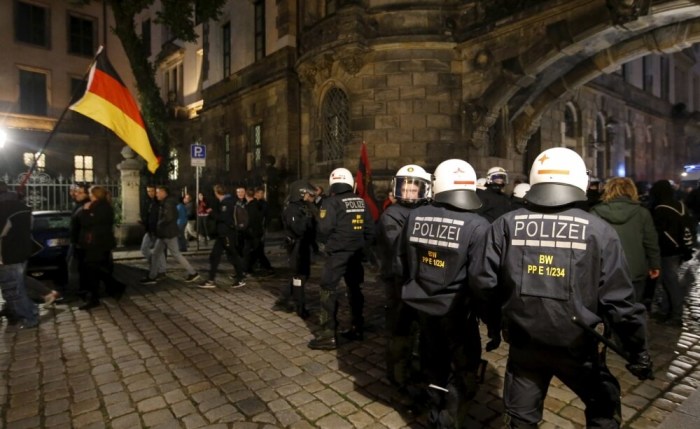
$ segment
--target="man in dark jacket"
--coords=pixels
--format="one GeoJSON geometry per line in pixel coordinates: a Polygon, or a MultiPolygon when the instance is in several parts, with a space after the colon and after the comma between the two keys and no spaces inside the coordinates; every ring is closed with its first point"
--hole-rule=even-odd
{"type": "Polygon", "coordinates": [[[84,252],[78,248],[78,243],[80,235],[80,230],[79,213],[82,209],[85,203],[89,202],[88,187],[85,183],[76,184],[72,187],[71,194],[75,204],[72,211],[70,226],[70,244],[67,257],[68,281],[69,279],[68,289],[66,295],[70,295],[74,294],[80,296],[85,297],[89,288],[87,286],[84,280],[79,274],[84,258],[84,252]]]}
{"type": "Polygon", "coordinates": [[[319,324],[321,328],[316,337],[309,342],[308,347],[312,349],[332,350],[336,348],[338,283],[344,277],[352,316],[352,327],[341,335],[351,340],[362,340],[364,325],[363,311],[364,301],[361,285],[364,281],[364,273],[362,262],[364,245],[373,238],[373,222],[363,199],[353,193],[354,180],[352,175],[346,168],[337,168],[331,174],[329,180],[331,196],[323,200],[319,214],[318,239],[325,244],[325,251],[329,255],[321,277],[319,324]]]}
{"type": "Polygon", "coordinates": [[[409,164],[400,168],[392,181],[391,191],[397,203],[388,205],[380,217],[377,226],[377,246],[380,269],[380,277],[385,286],[386,309],[387,350],[386,354],[387,378],[402,388],[407,388],[411,382],[414,355],[413,351],[415,342],[414,328],[417,318],[413,308],[403,303],[401,299],[401,289],[406,280],[401,262],[398,257],[401,235],[406,221],[412,210],[426,204],[431,195],[431,175],[418,165],[409,164]]]}
{"type": "Polygon", "coordinates": [[[431,407],[429,419],[433,428],[467,428],[467,409],[469,401],[476,394],[479,369],[481,365],[481,343],[476,311],[479,307],[473,302],[469,288],[471,281],[469,274],[475,265],[474,261],[481,258],[484,238],[490,224],[475,212],[482,205],[476,193],[476,175],[470,164],[463,160],[451,159],[441,163],[434,172],[433,203],[412,210],[405,223],[399,255],[405,278],[401,296],[405,304],[417,311],[419,324],[421,368],[431,407]]]}
{"type": "MultiPolygon", "coordinates": [[[[158,221],[160,204],[156,196],[156,187],[152,185],[147,185],[146,190],[146,198],[142,201],[140,217],[141,215],[140,223],[144,226],[145,232],[140,248],[141,252],[151,267],[155,263],[163,265],[156,266],[156,276],[160,278],[164,277],[166,272],[165,253],[162,258],[153,258],[153,251],[156,240],[156,232],[158,221]]],[[[148,276],[147,278],[143,280],[148,280],[148,276]]]]}
{"type": "Polygon", "coordinates": [[[257,277],[268,277],[274,275],[274,271],[269,261],[264,252],[264,244],[265,224],[266,208],[264,203],[255,198],[255,190],[251,188],[246,190],[246,203],[245,208],[248,214],[249,223],[246,235],[245,262],[246,272],[257,277]],[[260,270],[255,272],[255,267],[256,263],[260,263],[260,270]]]}
{"type": "Polygon", "coordinates": [[[0,182],[0,291],[5,302],[8,319],[17,320],[21,323],[20,328],[32,328],[38,325],[38,312],[35,304],[28,298],[25,282],[25,265],[32,251],[31,224],[32,220],[31,209],[21,201],[16,193],[8,191],[4,182],[0,182]]]}
{"type": "Polygon", "coordinates": [[[545,151],[536,158],[530,173],[531,188],[526,195],[527,206],[504,215],[493,223],[487,237],[478,277],[472,284],[476,293],[492,303],[487,308],[502,310],[502,320],[498,311],[491,312],[486,319],[492,322],[490,336],[498,338],[493,331],[493,323],[503,320],[503,336],[510,345],[503,394],[508,428],[536,428],[541,419],[546,395],[551,379],[555,376],[577,394],[585,405],[587,427],[618,428],[621,417],[620,392],[619,384],[606,366],[604,352],[599,352],[597,338],[590,332],[603,322],[617,334],[629,359],[628,370],[642,381],[654,377],[648,349],[643,305],[635,303],[633,290],[619,238],[610,225],[596,216],[574,207],[577,202],[585,201],[588,177],[584,160],[571,149],[556,147],[545,151]]]}
{"type": "Polygon", "coordinates": [[[310,260],[311,246],[317,221],[318,211],[314,205],[315,193],[315,187],[306,181],[298,181],[291,184],[287,207],[283,210],[283,222],[285,229],[285,242],[287,249],[292,276],[288,285],[283,288],[281,296],[276,302],[273,309],[290,312],[294,311],[304,319],[309,316],[305,306],[305,286],[310,274],[310,260]]]}
{"type": "Polygon", "coordinates": [[[156,241],[153,250],[152,259],[148,277],[140,281],[143,284],[155,284],[157,281],[158,268],[165,265],[165,249],[167,248],[169,252],[187,272],[185,280],[190,283],[197,280],[201,277],[184,257],[179,250],[178,239],[179,230],[177,224],[178,213],[177,208],[177,200],[173,197],[169,196],[169,189],[165,186],[158,186],[156,189],[156,197],[159,203],[158,216],[158,220],[155,232],[156,241]]]}
{"type": "Polygon", "coordinates": [[[664,292],[659,311],[655,316],[664,323],[678,327],[682,326],[681,316],[686,295],[686,290],[679,282],[679,272],[681,263],[691,257],[693,249],[689,249],[683,242],[682,218],[686,213],[687,207],[675,198],[673,187],[668,180],[660,180],[653,185],[650,191],[650,197],[652,208],[652,215],[659,239],[659,244],[661,259],[661,274],[660,278],[664,292]]]}
{"type": "Polygon", "coordinates": [[[481,208],[477,212],[490,222],[492,222],[499,217],[512,209],[510,199],[503,193],[503,189],[508,183],[508,174],[504,168],[496,166],[489,169],[487,174],[486,187],[485,191],[478,188],[476,192],[482,204],[481,208]]]}
{"type": "Polygon", "coordinates": [[[228,192],[224,185],[218,184],[214,186],[214,194],[219,202],[217,210],[208,209],[208,216],[216,221],[216,235],[215,242],[209,256],[209,279],[198,287],[211,290],[217,286],[215,280],[222,254],[225,252],[229,261],[235,269],[235,274],[232,287],[237,288],[246,285],[245,281],[243,267],[243,261],[236,245],[237,233],[234,222],[234,218],[233,214],[236,206],[236,201],[228,192]]]}

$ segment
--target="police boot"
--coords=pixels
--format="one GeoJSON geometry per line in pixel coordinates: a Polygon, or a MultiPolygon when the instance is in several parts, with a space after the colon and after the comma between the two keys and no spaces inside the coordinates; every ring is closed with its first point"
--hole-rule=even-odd
{"type": "Polygon", "coordinates": [[[351,328],[341,333],[342,336],[347,339],[353,341],[360,341],[364,338],[363,334],[364,320],[363,316],[364,298],[360,285],[354,285],[347,288],[352,320],[351,328]]]}
{"type": "Polygon", "coordinates": [[[312,349],[323,350],[332,350],[337,347],[336,334],[336,327],[335,314],[337,310],[336,292],[321,289],[320,294],[319,324],[321,329],[314,339],[308,343],[308,347],[312,349]]]}

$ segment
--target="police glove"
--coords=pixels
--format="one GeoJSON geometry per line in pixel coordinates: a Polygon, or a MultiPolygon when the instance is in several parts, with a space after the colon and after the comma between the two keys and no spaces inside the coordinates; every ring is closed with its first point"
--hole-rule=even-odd
{"type": "Polygon", "coordinates": [[[654,379],[652,364],[651,358],[648,352],[644,351],[631,358],[629,363],[626,366],[627,369],[640,380],[654,379]]]}

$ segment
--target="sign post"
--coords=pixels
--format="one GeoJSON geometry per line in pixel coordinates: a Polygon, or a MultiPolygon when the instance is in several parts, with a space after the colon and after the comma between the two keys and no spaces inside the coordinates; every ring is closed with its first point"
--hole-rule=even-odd
{"type": "MultiPolygon", "coordinates": [[[[192,144],[190,152],[191,154],[191,166],[195,167],[196,185],[195,202],[195,206],[198,207],[199,201],[199,181],[201,174],[201,168],[206,166],[206,146],[201,144],[192,144]]],[[[197,250],[200,250],[199,233],[199,218],[197,215],[196,219],[195,230],[197,234],[196,240],[197,242],[197,250]]]]}

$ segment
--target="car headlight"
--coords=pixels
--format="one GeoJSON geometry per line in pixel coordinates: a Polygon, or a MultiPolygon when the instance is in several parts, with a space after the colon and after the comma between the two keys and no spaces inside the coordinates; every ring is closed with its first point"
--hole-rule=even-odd
{"type": "Polygon", "coordinates": [[[58,238],[54,239],[50,239],[46,241],[46,246],[49,247],[54,247],[65,246],[69,244],[69,240],[65,238],[58,238]]]}

